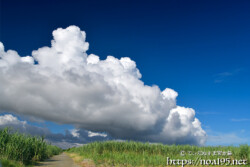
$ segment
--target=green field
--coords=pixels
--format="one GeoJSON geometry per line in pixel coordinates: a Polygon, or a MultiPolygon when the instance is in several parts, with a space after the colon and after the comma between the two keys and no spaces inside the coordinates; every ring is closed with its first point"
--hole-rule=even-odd
{"type": "MultiPolygon", "coordinates": [[[[213,159],[217,160],[218,158],[223,161],[224,159],[236,163],[236,160],[245,160],[245,162],[250,161],[250,149],[248,145],[242,145],[238,147],[231,146],[223,147],[202,147],[187,145],[169,145],[155,144],[135,142],[116,142],[110,141],[108,142],[97,142],[85,145],[80,147],[68,149],[67,152],[70,154],[75,154],[79,155],[82,159],[80,160],[88,159],[92,159],[97,166],[143,166],[167,166],[167,156],[170,159],[191,160],[198,161],[197,166],[212,166],[212,165],[203,165],[200,164],[200,161],[204,161],[209,159],[213,160],[213,159]],[[181,152],[186,155],[181,155],[181,152]],[[210,154],[211,155],[205,155],[203,154],[210,154]],[[195,155],[189,155],[191,154],[197,154],[195,155]],[[215,153],[217,155],[212,155],[215,153]],[[218,155],[220,153],[223,155],[218,155]]],[[[182,166],[177,164],[176,164],[176,166],[182,166]]],[[[250,166],[248,165],[241,165],[244,166],[250,166]]],[[[186,166],[192,166],[191,164],[186,166]]],[[[222,164],[218,166],[223,166],[222,164]]],[[[226,162],[223,164],[226,165],[226,162]]]]}
{"type": "Polygon", "coordinates": [[[6,128],[7,129],[4,129],[0,130],[0,159],[3,166],[18,166],[31,165],[32,163],[46,159],[52,156],[52,155],[59,154],[62,150],[59,148],[55,146],[49,144],[41,137],[36,137],[22,134],[15,132],[17,133],[10,133],[10,130],[6,128]]]}
{"type": "MultiPolygon", "coordinates": [[[[201,147],[189,145],[169,145],[146,143],[128,141],[124,142],[110,141],[105,142],[96,142],[77,147],[71,148],[65,151],[80,163],[86,166],[91,166],[90,163],[101,167],[105,166],[120,167],[129,167],[156,166],[160,167],[167,166],[182,166],[183,161],[188,166],[226,166],[228,162],[233,163],[246,162],[246,163],[250,162],[250,147],[247,145],[242,145],[238,147],[233,146],[201,147]],[[220,165],[211,165],[206,164],[209,159],[216,162],[220,161],[220,165]],[[188,160],[192,161],[192,165],[188,165],[188,160]],[[171,165],[174,160],[176,164],[171,165]]],[[[3,166],[14,166],[12,167],[21,166],[32,166],[37,161],[41,161],[59,153],[63,151],[59,148],[48,144],[43,138],[26,135],[18,133],[11,133],[8,129],[0,130],[0,158],[3,166]]],[[[249,166],[247,163],[247,165],[231,164],[231,166],[249,166]]]]}

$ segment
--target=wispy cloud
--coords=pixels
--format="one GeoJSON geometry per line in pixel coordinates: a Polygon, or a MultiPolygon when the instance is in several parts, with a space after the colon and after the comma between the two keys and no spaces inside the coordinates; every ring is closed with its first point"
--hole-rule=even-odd
{"type": "Polygon", "coordinates": [[[218,73],[214,75],[214,82],[216,83],[220,83],[224,81],[229,78],[238,74],[243,70],[241,69],[234,69],[236,70],[229,71],[218,73]]]}
{"type": "Polygon", "coordinates": [[[214,135],[210,135],[208,136],[207,145],[236,145],[249,143],[249,139],[244,137],[241,137],[234,133],[219,133],[221,134],[214,135]]]}
{"type": "Polygon", "coordinates": [[[196,112],[198,116],[199,115],[220,115],[222,113],[218,112],[196,112]]]}
{"type": "Polygon", "coordinates": [[[248,137],[244,136],[245,130],[240,130],[237,132],[232,132],[228,133],[222,132],[218,132],[210,130],[207,131],[208,137],[206,145],[214,145],[212,146],[221,145],[225,145],[223,146],[230,145],[235,145],[246,144],[250,142],[250,139],[248,137]]]}
{"type": "Polygon", "coordinates": [[[241,122],[250,121],[250,118],[246,118],[234,119],[235,118],[231,119],[231,121],[236,122],[241,122]]]}

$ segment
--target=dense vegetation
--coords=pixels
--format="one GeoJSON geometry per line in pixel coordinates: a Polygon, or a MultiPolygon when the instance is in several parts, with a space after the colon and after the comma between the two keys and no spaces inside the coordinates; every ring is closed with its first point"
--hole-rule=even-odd
{"type": "Polygon", "coordinates": [[[28,164],[35,161],[40,161],[45,159],[53,155],[61,153],[61,149],[55,146],[49,144],[41,137],[36,137],[18,133],[10,133],[10,130],[6,128],[7,129],[4,129],[0,130],[0,159],[4,162],[7,160],[12,160],[17,162],[21,164],[28,164]]]}
{"type": "MultiPolygon", "coordinates": [[[[239,159],[250,160],[250,150],[248,145],[243,145],[239,147],[230,146],[224,147],[202,147],[187,145],[169,145],[155,144],[135,142],[114,142],[111,141],[107,142],[97,142],[89,144],[79,147],[69,149],[68,152],[72,154],[76,153],[82,157],[82,159],[92,159],[96,165],[104,166],[166,166],[167,157],[174,159],[189,159],[196,160],[197,156],[201,159],[205,159],[230,158],[230,160],[239,159]],[[209,155],[189,155],[190,154],[189,150],[193,153],[203,154],[207,154],[212,153],[209,155]],[[180,154],[182,151],[186,151],[184,156],[180,154]],[[225,155],[218,155],[221,150],[225,155]],[[216,155],[213,154],[215,150],[216,155]]],[[[203,164],[199,166],[204,166],[203,164]]]]}

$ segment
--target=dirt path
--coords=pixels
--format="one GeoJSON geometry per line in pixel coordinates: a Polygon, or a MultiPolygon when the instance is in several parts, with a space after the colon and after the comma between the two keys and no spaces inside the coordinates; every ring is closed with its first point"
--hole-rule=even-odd
{"type": "Polygon", "coordinates": [[[45,161],[41,162],[34,167],[81,167],[73,163],[73,161],[67,154],[63,153],[62,154],[54,156],[51,158],[45,161]]]}

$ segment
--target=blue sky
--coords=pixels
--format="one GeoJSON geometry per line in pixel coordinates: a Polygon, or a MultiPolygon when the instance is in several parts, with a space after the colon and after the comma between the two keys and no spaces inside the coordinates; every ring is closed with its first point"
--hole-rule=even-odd
{"type": "MultiPolygon", "coordinates": [[[[0,40],[4,45],[6,50],[11,49],[15,50],[22,56],[31,55],[31,51],[50,44],[52,37],[51,32],[59,27],[65,28],[71,25],[76,25],[87,33],[87,40],[91,44],[87,54],[93,53],[105,60],[107,55],[112,55],[118,58],[129,57],[135,62],[142,75],[142,80],[148,85],[158,85],[162,91],[167,87],[171,88],[178,92],[177,105],[194,108],[196,112],[196,117],[201,121],[203,129],[213,138],[208,140],[207,145],[250,143],[250,133],[249,129],[250,123],[250,65],[250,1],[217,0],[207,1],[187,1],[175,0],[161,1],[157,0],[151,1],[115,1],[110,0],[104,1],[93,1],[88,0],[82,1],[47,0],[39,1],[23,0],[25,1],[2,0],[0,13],[0,40]],[[220,136],[228,136],[230,141],[223,143],[220,136]]],[[[45,124],[55,132],[62,132],[65,127],[46,122],[45,124]]],[[[72,128],[71,124],[66,128],[72,128]]]]}

